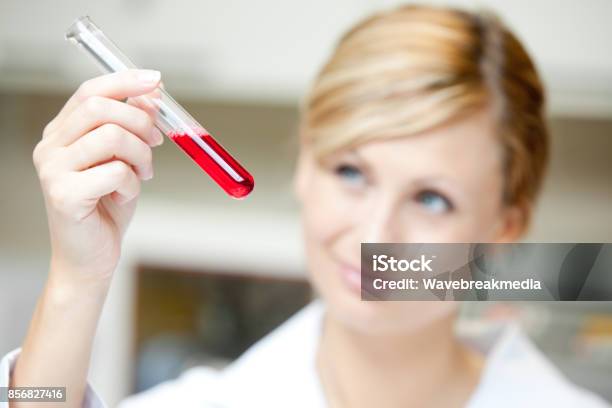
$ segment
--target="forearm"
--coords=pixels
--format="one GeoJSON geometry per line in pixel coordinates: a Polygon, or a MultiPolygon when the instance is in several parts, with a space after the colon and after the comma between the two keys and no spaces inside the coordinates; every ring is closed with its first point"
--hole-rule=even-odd
{"type": "MultiPolygon", "coordinates": [[[[39,300],[27,335],[11,376],[11,386],[49,386],[66,387],[66,401],[61,407],[80,407],[84,396],[93,339],[113,272],[119,259],[122,236],[134,213],[142,182],[153,176],[152,147],[161,144],[163,137],[149,113],[121,100],[155,92],[159,84],[160,72],[145,70],[128,70],[95,78],[83,83],[66,103],[55,118],[45,126],[42,137],[34,149],[33,158],[43,193],[48,217],[52,256],[48,282],[39,300]]],[[[23,408],[28,404],[12,404],[11,408],[23,408]]]]}
{"type": "MultiPolygon", "coordinates": [[[[85,283],[64,282],[53,276],[69,276],[66,272],[51,271],[48,281],[36,307],[29,329],[11,379],[11,387],[35,386],[42,387],[49,386],[66,387],[66,402],[56,405],[64,407],[80,407],[84,395],[93,340],[108,288],[109,281],[94,281],[85,283]]],[[[23,408],[36,403],[12,403],[10,408],[23,408]]],[[[45,406],[56,406],[47,402],[45,406]]]]}

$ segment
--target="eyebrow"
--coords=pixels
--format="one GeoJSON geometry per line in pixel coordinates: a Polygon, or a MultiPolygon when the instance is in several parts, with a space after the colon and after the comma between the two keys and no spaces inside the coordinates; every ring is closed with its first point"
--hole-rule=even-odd
{"type": "Polygon", "coordinates": [[[354,156],[358,158],[360,160],[364,162],[367,162],[367,158],[366,160],[358,151],[353,148],[350,148],[352,149],[346,151],[345,154],[350,156],[354,156]]]}

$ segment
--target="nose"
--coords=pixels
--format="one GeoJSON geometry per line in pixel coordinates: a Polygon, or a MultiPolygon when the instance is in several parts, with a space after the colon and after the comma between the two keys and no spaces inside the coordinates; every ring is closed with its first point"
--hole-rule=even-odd
{"type": "Polygon", "coordinates": [[[363,223],[363,242],[375,243],[396,242],[401,242],[403,234],[399,215],[397,210],[398,204],[393,200],[378,196],[374,201],[364,216],[363,223]]]}

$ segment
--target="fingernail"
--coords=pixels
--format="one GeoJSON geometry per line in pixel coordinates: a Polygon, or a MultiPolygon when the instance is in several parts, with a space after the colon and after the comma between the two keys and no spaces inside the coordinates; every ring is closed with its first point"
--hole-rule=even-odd
{"type": "Polygon", "coordinates": [[[153,168],[151,167],[149,168],[143,172],[143,180],[147,181],[152,179],[154,174],[153,173],[153,168]]]}
{"type": "Polygon", "coordinates": [[[161,77],[161,72],[154,70],[139,70],[136,75],[138,80],[145,86],[150,86],[158,83],[161,77]]]}
{"type": "Polygon", "coordinates": [[[153,142],[153,146],[158,146],[162,144],[164,140],[163,134],[156,128],[153,129],[153,134],[152,138],[153,142]]]}

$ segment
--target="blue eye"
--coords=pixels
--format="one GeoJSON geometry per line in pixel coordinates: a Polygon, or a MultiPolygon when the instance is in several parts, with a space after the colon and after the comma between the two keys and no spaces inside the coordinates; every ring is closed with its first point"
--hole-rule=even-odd
{"type": "Polygon", "coordinates": [[[419,193],[416,198],[417,202],[424,206],[430,212],[438,214],[443,213],[451,212],[454,208],[453,204],[446,198],[440,194],[433,191],[427,190],[419,193]]]}
{"type": "Polygon", "coordinates": [[[355,166],[346,164],[342,164],[335,168],[335,173],[341,178],[345,181],[353,185],[363,183],[364,181],[364,174],[355,166]]]}

